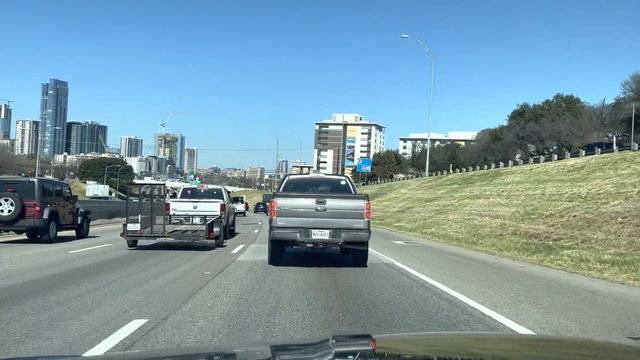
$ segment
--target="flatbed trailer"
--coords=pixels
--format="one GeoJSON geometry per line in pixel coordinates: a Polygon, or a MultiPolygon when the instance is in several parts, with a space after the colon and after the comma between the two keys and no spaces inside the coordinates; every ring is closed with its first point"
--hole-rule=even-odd
{"type": "Polygon", "coordinates": [[[164,183],[153,182],[137,183],[128,184],[128,194],[125,209],[125,220],[122,225],[122,231],[120,235],[126,242],[129,248],[137,248],[139,240],[185,241],[191,242],[200,241],[212,243],[216,246],[222,246],[223,239],[221,235],[222,225],[222,218],[218,215],[214,216],[198,215],[188,215],[172,216],[167,213],[168,206],[167,189],[164,183]]]}

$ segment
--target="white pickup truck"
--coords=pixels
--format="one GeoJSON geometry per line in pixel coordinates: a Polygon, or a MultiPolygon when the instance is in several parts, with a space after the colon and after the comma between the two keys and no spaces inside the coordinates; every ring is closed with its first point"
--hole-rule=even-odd
{"type": "Polygon", "coordinates": [[[246,201],[246,197],[244,196],[236,196],[232,198],[233,204],[235,208],[235,211],[237,215],[241,214],[242,216],[247,217],[246,216],[248,209],[248,205],[246,201]]]}
{"type": "Polygon", "coordinates": [[[204,224],[206,218],[212,218],[218,216],[222,217],[222,227],[220,244],[226,238],[233,236],[236,230],[236,214],[235,209],[228,191],[223,186],[203,185],[183,186],[176,197],[167,201],[167,215],[171,215],[172,221],[184,221],[185,224],[204,224]],[[179,216],[185,216],[182,220],[179,216]],[[199,214],[202,218],[198,218],[199,214]]]}

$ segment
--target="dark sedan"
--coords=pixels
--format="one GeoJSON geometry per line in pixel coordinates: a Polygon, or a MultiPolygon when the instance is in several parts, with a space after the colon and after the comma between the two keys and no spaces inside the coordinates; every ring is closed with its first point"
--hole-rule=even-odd
{"type": "Polygon", "coordinates": [[[261,212],[266,214],[268,210],[267,204],[263,202],[258,202],[256,203],[255,203],[253,211],[255,212],[253,213],[259,213],[261,212]]]}

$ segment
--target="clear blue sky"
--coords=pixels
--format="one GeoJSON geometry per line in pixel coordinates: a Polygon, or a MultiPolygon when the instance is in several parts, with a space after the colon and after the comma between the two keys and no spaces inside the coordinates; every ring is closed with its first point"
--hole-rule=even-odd
{"type": "Polygon", "coordinates": [[[519,103],[540,101],[559,92],[572,93],[591,103],[618,96],[621,82],[640,67],[639,1],[620,1],[344,1],[19,1],[2,1],[0,98],[13,99],[13,118],[38,117],[40,84],[54,77],[70,82],[69,120],[94,120],[109,126],[109,144],[118,144],[120,135],[138,135],[149,146],[163,116],[175,108],[175,115],[168,120],[167,130],[185,134],[188,146],[200,147],[200,165],[247,167],[256,163],[272,168],[276,138],[280,139],[284,157],[312,161],[313,122],[328,118],[332,112],[360,113],[387,126],[386,148],[397,148],[399,136],[426,130],[428,60],[416,43],[398,37],[403,33],[413,34],[429,44],[437,54],[434,98],[433,131],[478,130],[504,123],[506,116],[519,103]],[[231,149],[268,149],[263,151],[227,151],[231,149]]]}

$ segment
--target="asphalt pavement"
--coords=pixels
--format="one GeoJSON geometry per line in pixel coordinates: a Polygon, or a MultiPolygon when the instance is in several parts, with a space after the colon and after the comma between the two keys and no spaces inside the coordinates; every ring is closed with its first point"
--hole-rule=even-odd
{"type": "Polygon", "coordinates": [[[640,337],[640,289],[596,280],[434,243],[383,230],[374,231],[369,266],[365,268],[352,267],[348,258],[335,251],[292,250],[286,252],[281,267],[267,265],[267,225],[265,215],[238,217],[238,233],[220,249],[197,243],[141,242],[138,249],[130,250],[119,236],[119,225],[109,225],[93,228],[89,239],[75,240],[72,232],[62,233],[59,243],[44,244],[24,239],[6,238],[0,242],[0,357],[54,354],[98,354],[107,352],[218,344],[272,343],[326,337],[333,334],[358,333],[384,334],[389,333],[457,331],[523,333],[582,336],[635,344],[640,337]]]}

